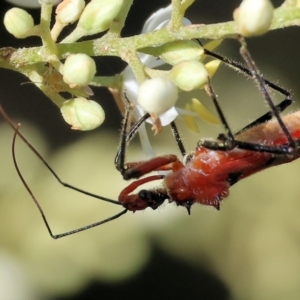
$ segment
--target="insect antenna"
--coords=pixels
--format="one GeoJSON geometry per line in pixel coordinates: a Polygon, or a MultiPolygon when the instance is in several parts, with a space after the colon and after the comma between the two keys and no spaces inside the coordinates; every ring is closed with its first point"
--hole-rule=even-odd
{"type": "Polygon", "coordinates": [[[14,165],[19,176],[24,186],[30,195],[32,199],[37,207],[41,215],[49,233],[52,238],[57,239],[63,237],[95,227],[103,224],[118,218],[127,212],[128,210],[126,209],[115,215],[106,219],[84,226],[74,230],[69,231],[59,234],[53,234],[49,224],[41,206],[28,185],[21,172],[18,165],[15,151],[16,137],[19,136],[30,149],[44,164],[57,180],[61,184],[66,187],[86,195],[94,198],[114,204],[123,206],[121,205],[123,204],[118,201],[94,194],[76,187],[67,183],[63,182],[50,166],[40,154],[19,130],[20,124],[15,126],[12,121],[5,112],[0,104],[0,112],[9,125],[13,128],[14,132],[13,140],[12,145],[12,153],[14,165]]]}

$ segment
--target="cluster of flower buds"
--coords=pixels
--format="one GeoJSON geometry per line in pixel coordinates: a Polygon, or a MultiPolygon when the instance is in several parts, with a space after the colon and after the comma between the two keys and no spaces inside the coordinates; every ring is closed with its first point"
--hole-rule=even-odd
{"type": "MultiPolygon", "coordinates": [[[[174,107],[178,97],[178,90],[187,92],[199,89],[203,89],[208,82],[208,78],[212,77],[220,65],[220,61],[216,60],[211,61],[205,65],[203,64],[204,54],[204,49],[198,42],[190,40],[181,40],[167,43],[163,45],[152,48],[146,48],[144,51],[161,59],[162,64],[166,63],[172,66],[171,70],[163,73],[165,77],[156,77],[146,80],[140,85],[137,96],[137,103],[143,110],[151,114],[153,123],[156,125],[152,127],[156,132],[160,130],[159,125],[156,121],[158,117],[161,119],[162,123],[166,125],[175,118],[171,117],[176,115],[174,112],[174,107]]],[[[215,49],[220,43],[220,41],[214,41],[212,45],[207,46],[215,49]]],[[[196,112],[198,116],[200,114],[196,112]]]]}
{"type": "MultiPolygon", "coordinates": [[[[162,75],[164,78],[158,78],[148,79],[140,85],[137,98],[138,105],[145,111],[155,115],[159,115],[165,113],[173,108],[176,102],[177,93],[174,92],[175,86],[181,91],[187,92],[199,89],[203,89],[207,83],[209,78],[212,78],[220,64],[220,61],[214,60],[203,65],[204,49],[198,42],[191,40],[181,40],[167,43],[154,47],[148,47],[143,49],[144,53],[158,57],[164,62],[172,66],[171,70],[162,75]]],[[[273,16],[273,7],[270,0],[243,0],[239,8],[234,11],[234,18],[238,27],[238,32],[244,37],[259,35],[265,33],[270,27],[273,16]]],[[[208,113],[201,103],[197,105],[195,98],[192,105],[186,106],[186,110],[192,108],[199,116],[206,118],[210,123],[218,122],[214,116],[208,113]]],[[[215,48],[220,44],[214,44],[210,50],[215,48]]],[[[162,26],[160,23],[157,28],[162,26]]]]}
{"type": "MultiPolygon", "coordinates": [[[[48,28],[50,34],[45,34],[45,29],[41,24],[35,25],[33,19],[29,13],[22,9],[18,8],[11,8],[5,15],[4,20],[4,24],[7,30],[17,38],[24,38],[35,35],[40,36],[49,51],[49,62],[62,76],[58,78],[64,82],[55,84],[62,86],[67,86],[70,88],[65,90],[71,94],[75,98],[63,101],[59,104],[62,115],[66,122],[72,126],[72,129],[85,130],[91,130],[100,125],[104,120],[104,113],[100,105],[93,101],[85,99],[83,95],[87,96],[91,94],[87,86],[95,78],[96,72],[96,65],[93,59],[84,53],[78,54],[69,54],[64,63],[56,57],[55,43],[63,28],[68,25],[77,22],[77,26],[63,42],[74,42],[81,37],[105,31],[109,29],[113,21],[120,12],[123,6],[124,0],[92,0],[86,6],[86,1],[82,0],[64,0],[58,4],[55,11],[56,15],[55,23],[51,30],[48,28]],[[50,36],[52,41],[47,40],[50,36]]],[[[46,11],[53,6],[57,4],[57,0],[39,0],[42,6],[42,10],[46,11]]],[[[51,17],[51,10],[49,15],[51,17]]]]}
{"type": "MultiPolygon", "coordinates": [[[[55,43],[63,28],[68,25],[77,22],[75,29],[61,42],[71,43],[76,41],[83,36],[87,36],[103,32],[108,30],[121,13],[126,0],[91,0],[87,5],[85,0],[63,0],[56,8],[56,21],[49,34],[45,34],[45,29],[40,25],[35,25],[31,16],[24,10],[15,7],[5,14],[4,23],[7,30],[17,38],[23,38],[33,35],[39,35],[49,51],[53,48],[53,53],[49,53],[49,63],[62,75],[61,80],[67,88],[66,91],[72,94],[72,99],[60,104],[62,114],[67,123],[71,124],[74,129],[89,130],[88,122],[82,122],[83,115],[89,115],[94,109],[94,101],[87,101],[79,107],[77,99],[83,99],[84,94],[88,96],[87,87],[96,77],[96,66],[94,60],[86,54],[69,54],[64,63],[56,57],[55,43]],[[78,114],[79,109],[87,109],[87,113],[78,114]],[[49,35],[52,40],[47,42],[49,35]],[[70,109],[73,104],[75,109],[70,109]],[[76,119],[80,114],[80,120],[76,119]],[[78,125],[84,123],[84,126],[78,125]],[[74,116],[70,117],[73,112],[74,116]]],[[[220,62],[216,60],[211,61],[205,64],[203,62],[205,55],[203,47],[195,40],[178,40],[150,47],[144,52],[146,56],[151,56],[163,64],[170,64],[171,70],[151,75],[135,91],[136,97],[133,101],[138,105],[140,109],[151,114],[153,119],[172,110],[172,118],[168,117],[168,121],[162,123],[167,124],[178,115],[174,107],[178,97],[178,90],[187,92],[204,88],[208,81],[215,73],[219,66],[220,62]]],[[[273,16],[273,7],[270,0],[243,0],[239,8],[235,9],[234,16],[240,34],[246,37],[265,33],[269,29],[273,16]]],[[[168,7],[160,10],[154,14],[146,21],[143,31],[148,27],[149,32],[166,27],[171,18],[172,6],[168,7]]],[[[94,116],[99,118],[98,122],[91,121],[90,129],[103,122],[104,114],[97,111],[94,116]]],[[[40,0],[42,9],[56,4],[57,0],[40,0]]],[[[128,90],[126,75],[130,75],[128,81],[132,81],[131,73],[124,71],[124,88],[128,90]]],[[[183,25],[191,24],[189,20],[183,18],[183,25]]],[[[215,43],[211,50],[220,44],[215,43]]],[[[143,80],[136,78],[139,82],[143,80]]],[[[145,67],[149,67],[145,62],[145,67]]]]}

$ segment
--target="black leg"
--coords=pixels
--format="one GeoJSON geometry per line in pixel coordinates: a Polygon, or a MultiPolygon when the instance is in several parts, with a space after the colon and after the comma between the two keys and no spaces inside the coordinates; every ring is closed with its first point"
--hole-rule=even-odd
{"type": "MultiPolygon", "coordinates": [[[[265,114],[249,124],[237,133],[234,135],[236,135],[249,128],[265,122],[269,120],[274,116],[277,120],[282,130],[288,141],[288,145],[272,146],[243,142],[235,140],[220,108],[216,100],[216,96],[209,82],[206,91],[213,101],[222,122],[225,128],[228,132],[228,136],[221,134],[218,139],[214,141],[208,140],[200,140],[197,145],[214,150],[229,150],[237,147],[242,149],[263,152],[267,152],[277,154],[292,153],[298,145],[298,141],[296,142],[291,136],[281,118],[279,114],[281,112],[293,102],[290,97],[290,93],[285,90],[262,78],[246,46],[244,39],[240,38],[241,47],[240,52],[249,69],[237,64],[233,64],[233,67],[242,71],[253,78],[257,82],[258,86],[271,110],[265,114]],[[282,102],[277,105],[274,104],[267,90],[266,85],[282,93],[287,96],[282,102]]],[[[213,56],[219,59],[221,57],[215,55],[213,56]]],[[[229,64],[229,60],[226,59],[226,63],[229,64]]],[[[211,54],[213,52],[207,51],[211,54]]],[[[224,59],[222,59],[223,63],[224,59]]]]}
{"type": "Polygon", "coordinates": [[[275,117],[288,141],[290,147],[296,148],[295,147],[295,143],[293,139],[282,120],[277,109],[272,100],[268,92],[264,81],[260,74],[260,73],[253,60],[247,48],[245,40],[241,37],[239,40],[241,44],[240,52],[248,67],[251,72],[252,76],[255,80],[257,82],[258,86],[264,97],[272,112],[274,117],[275,117]]]}
{"type": "Polygon", "coordinates": [[[186,155],[186,151],[183,143],[179,133],[176,125],[174,121],[172,121],[170,125],[171,125],[171,127],[172,133],[177,143],[177,144],[182,156],[185,156],[186,155]]]}
{"type": "Polygon", "coordinates": [[[227,135],[221,134],[219,139],[217,140],[202,140],[198,141],[197,145],[201,147],[205,147],[214,150],[229,150],[235,147],[235,139],[223,112],[218,102],[216,94],[214,91],[210,81],[209,79],[205,89],[205,90],[212,100],[214,104],[220,119],[224,127],[227,132],[227,135]]]}
{"type": "MultiPolygon", "coordinates": [[[[221,61],[229,67],[247,76],[254,78],[253,74],[252,74],[251,70],[241,64],[230,59],[222,56],[216,53],[210,51],[204,48],[204,54],[208,55],[221,61]]],[[[281,87],[259,75],[266,86],[276,91],[285,96],[285,99],[279,104],[275,106],[276,109],[279,113],[285,110],[288,106],[292,104],[293,100],[292,101],[291,95],[289,91],[281,87]]],[[[247,129],[265,122],[271,119],[274,115],[272,108],[271,110],[248,125],[235,134],[236,135],[247,129]]],[[[250,56],[250,60],[253,61],[250,56]]],[[[202,43],[199,41],[200,45],[202,43]]],[[[248,51],[246,52],[250,55],[248,51]]]]}
{"type": "Polygon", "coordinates": [[[49,165],[45,160],[25,137],[19,131],[20,124],[16,127],[11,120],[0,105],[0,112],[6,121],[12,128],[14,130],[14,134],[12,146],[12,153],[14,165],[19,176],[24,186],[30,195],[35,204],[39,211],[42,217],[49,234],[52,238],[57,239],[63,237],[95,227],[101,225],[110,221],[118,218],[127,212],[127,209],[125,209],[115,215],[103,220],[81,227],[74,230],[69,231],[59,234],[53,234],[47,219],[41,206],[28,185],[21,172],[18,165],[15,150],[16,137],[19,136],[23,141],[30,149],[43,163],[61,185],[91,197],[105,201],[113,204],[122,205],[119,201],[117,201],[85,191],[62,181],[59,177],[49,165]]]}
{"type": "MultiPolygon", "coordinates": [[[[272,119],[273,115],[273,111],[269,111],[246,126],[234,134],[237,135],[246,130],[255,126],[266,122],[272,119]]],[[[293,101],[289,98],[286,98],[280,103],[275,106],[276,110],[280,113],[284,111],[287,107],[291,105],[293,101]]]]}
{"type": "Polygon", "coordinates": [[[127,170],[125,166],[126,149],[128,144],[133,138],[142,124],[150,117],[150,113],[147,113],[142,117],[133,125],[129,131],[128,132],[128,128],[130,124],[129,120],[132,112],[132,107],[130,103],[126,108],[126,112],[125,113],[123,126],[121,132],[121,136],[120,145],[115,158],[115,166],[118,171],[123,175],[123,178],[127,170]]]}
{"type": "MultiPolygon", "coordinates": [[[[241,64],[230,59],[222,56],[216,53],[210,51],[204,48],[204,53],[221,61],[229,67],[240,73],[244,74],[246,76],[252,77],[252,74],[250,70],[241,64]]],[[[292,103],[291,95],[289,91],[266,79],[262,77],[261,77],[265,84],[270,88],[282,94],[287,98],[285,99],[289,101],[292,103]]]]}

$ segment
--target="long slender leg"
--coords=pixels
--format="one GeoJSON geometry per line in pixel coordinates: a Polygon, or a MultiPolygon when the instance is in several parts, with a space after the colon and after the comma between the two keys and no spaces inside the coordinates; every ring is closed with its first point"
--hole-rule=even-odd
{"type": "MultiPolygon", "coordinates": [[[[242,149],[278,154],[287,153],[292,153],[296,147],[296,143],[291,136],[283,122],[279,114],[279,112],[286,108],[290,103],[291,99],[286,99],[276,106],[273,102],[266,88],[264,79],[261,76],[246,47],[245,41],[241,37],[240,41],[241,45],[241,54],[249,68],[251,75],[256,81],[258,84],[259,88],[271,110],[241,130],[242,131],[259,124],[268,120],[273,116],[276,118],[282,130],[288,141],[288,145],[274,146],[256,144],[238,141],[230,135],[230,129],[228,130],[228,123],[222,119],[222,110],[221,115],[218,105],[216,108],[218,112],[225,129],[229,132],[228,137],[221,134],[218,141],[205,140],[201,140],[198,142],[198,146],[202,146],[214,150],[229,150],[235,147],[238,147],[242,149]]],[[[215,94],[210,83],[208,83],[208,87],[206,90],[212,99],[214,103],[217,103],[215,94]]]]}
{"type": "MultiPolygon", "coordinates": [[[[64,186],[70,188],[74,190],[92,197],[106,201],[114,204],[123,205],[120,202],[108,199],[101,196],[95,195],[72,186],[68,184],[62,182],[54,171],[50,167],[41,156],[33,147],[27,140],[19,131],[20,124],[16,127],[11,123],[9,123],[15,130],[13,138],[12,149],[12,153],[14,165],[19,176],[24,186],[30,195],[38,209],[42,217],[47,229],[49,234],[53,239],[57,239],[63,237],[83,231],[103,224],[116,219],[125,214],[129,210],[125,209],[119,213],[108,218],[73,230],[58,234],[53,234],[49,224],[41,206],[36,198],[22,175],[17,163],[15,151],[15,145],[17,134],[21,137],[35,154],[44,162],[46,166],[59,182],[64,186]]],[[[3,114],[3,110],[1,106],[0,107],[1,113],[3,114]]]]}
{"type": "Polygon", "coordinates": [[[225,117],[217,99],[216,93],[215,93],[211,84],[210,80],[209,79],[205,89],[207,93],[211,98],[214,104],[220,119],[224,127],[227,132],[227,134],[226,138],[217,141],[205,140],[200,140],[198,143],[199,146],[203,146],[211,149],[220,150],[226,150],[231,149],[235,147],[234,140],[235,142],[234,136],[225,117]]]}
{"type": "MultiPolygon", "coordinates": [[[[29,148],[42,162],[57,180],[59,183],[66,187],[74,190],[83,194],[108,202],[119,205],[121,204],[117,201],[101,196],[94,194],[71,185],[61,180],[60,178],[45,160],[41,155],[34,147],[25,137],[19,130],[19,126],[15,126],[12,121],[5,112],[1,105],[0,106],[0,113],[6,121],[14,131],[15,132],[15,136],[18,135],[22,140],[29,148]]],[[[13,151],[14,156],[14,152],[15,152],[14,146],[15,148],[15,144],[14,142],[13,151]]]]}
{"type": "MultiPolygon", "coordinates": [[[[244,74],[244,75],[252,77],[252,74],[250,70],[241,64],[230,59],[222,56],[216,53],[210,51],[204,48],[204,53],[221,61],[229,67],[235,70],[244,74]]],[[[261,77],[266,85],[272,89],[282,94],[292,103],[291,95],[289,91],[268,80],[263,77],[261,77]]]]}
{"type": "MultiPolygon", "coordinates": [[[[235,135],[237,135],[246,130],[255,126],[266,122],[272,119],[273,115],[273,113],[271,110],[247,125],[243,128],[237,132],[235,132],[235,135]]],[[[284,111],[286,108],[292,104],[292,100],[287,98],[275,106],[276,109],[279,113],[284,111]]]]}
{"type": "MultiPolygon", "coordinates": [[[[265,85],[274,90],[285,96],[285,98],[282,102],[275,106],[276,110],[280,113],[285,110],[288,106],[292,104],[293,100],[292,101],[291,95],[289,91],[266,79],[264,77],[260,76],[263,81],[265,85]]],[[[253,74],[252,74],[250,69],[247,68],[241,64],[230,59],[222,56],[216,53],[210,51],[204,48],[204,53],[221,61],[229,67],[245,75],[253,78],[253,74]]],[[[254,126],[265,122],[271,119],[274,115],[272,110],[271,110],[253,122],[249,124],[238,132],[235,135],[245,130],[254,126]]],[[[198,42],[202,45],[200,41],[198,42]]]]}
{"type": "Polygon", "coordinates": [[[260,90],[262,93],[274,116],[275,117],[288,141],[290,147],[295,147],[295,143],[291,135],[287,129],[280,116],[268,92],[263,79],[262,78],[259,71],[256,66],[247,48],[244,38],[240,38],[239,40],[241,44],[240,52],[242,56],[250,70],[253,77],[256,81],[260,90]]]}
{"type": "Polygon", "coordinates": [[[121,138],[120,145],[115,158],[115,166],[117,170],[121,172],[123,176],[125,171],[126,172],[125,162],[126,152],[127,145],[128,145],[138,131],[139,127],[150,117],[150,113],[147,113],[136,122],[129,131],[127,134],[127,129],[129,125],[129,116],[131,108],[127,108],[124,119],[124,121],[121,133],[121,138]]]}
{"type": "Polygon", "coordinates": [[[172,121],[170,125],[171,125],[171,127],[172,133],[177,143],[177,144],[182,156],[185,156],[186,155],[186,151],[183,143],[179,133],[176,125],[174,121],[172,121]]]}
{"type": "MultiPolygon", "coordinates": [[[[126,114],[131,112],[128,111],[125,115],[124,120],[121,137],[121,142],[115,158],[115,165],[117,170],[121,172],[122,176],[126,172],[128,165],[125,164],[125,160],[126,150],[127,145],[133,138],[142,124],[151,116],[147,113],[136,122],[131,128],[127,134],[125,131],[126,127],[129,125],[127,124],[129,116],[126,114]],[[124,166],[126,165],[127,167],[124,166]]],[[[174,121],[170,123],[171,127],[171,128],[173,136],[174,136],[182,156],[186,155],[186,151],[179,133],[176,125],[174,121]]]]}

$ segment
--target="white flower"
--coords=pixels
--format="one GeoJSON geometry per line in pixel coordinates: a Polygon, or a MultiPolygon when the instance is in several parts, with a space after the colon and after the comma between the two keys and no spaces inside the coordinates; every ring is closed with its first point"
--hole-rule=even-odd
{"type": "MultiPolygon", "coordinates": [[[[139,86],[132,71],[128,65],[122,73],[124,79],[123,86],[127,96],[135,105],[134,115],[137,120],[146,113],[137,103],[137,98],[138,90],[139,86]]],[[[171,18],[172,8],[171,4],[168,7],[160,9],[149,17],[143,26],[142,33],[147,33],[153,31],[158,30],[166,26],[171,18]]],[[[155,155],[155,154],[150,144],[145,128],[144,123],[139,130],[139,134],[141,141],[142,146],[144,151],[147,156],[151,157],[155,155]]],[[[182,110],[173,107],[167,111],[159,116],[160,117],[161,125],[165,126],[171,123],[179,114],[182,110]]],[[[145,54],[139,54],[140,59],[145,66],[153,68],[166,64],[163,61],[151,55],[145,54]]],[[[188,19],[184,18],[184,25],[192,24],[188,19]]],[[[147,122],[151,123],[151,120],[147,120],[147,122]]]]}
{"type": "MultiPolygon", "coordinates": [[[[170,5],[167,7],[159,10],[150,16],[145,23],[142,30],[142,33],[147,33],[153,31],[158,30],[166,26],[169,21],[171,17],[172,10],[172,6],[170,5]]],[[[122,73],[124,80],[123,84],[125,92],[128,97],[133,103],[137,104],[136,100],[139,86],[129,65],[122,73]]],[[[161,60],[151,55],[145,54],[139,54],[140,59],[144,65],[148,67],[153,68],[166,64],[161,60]]],[[[177,110],[173,107],[160,116],[162,126],[168,125],[171,122],[178,116],[177,110]]],[[[142,108],[137,105],[138,113],[140,117],[146,113],[142,108]]],[[[184,24],[187,25],[192,23],[188,19],[184,18],[184,24]]]]}
{"type": "MultiPolygon", "coordinates": [[[[135,104],[134,116],[136,120],[140,119],[146,112],[137,102],[139,85],[130,67],[128,65],[122,73],[123,77],[123,89],[130,101],[135,104]]],[[[171,18],[172,8],[171,4],[167,7],[159,10],[150,16],[143,26],[142,33],[146,33],[160,29],[166,26],[171,18]]],[[[199,113],[173,106],[169,110],[159,115],[160,125],[163,126],[169,125],[173,121],[174,121],[179,114],[186,116],[184,118],[199,117],[199,113]]],[[[144,124],[143,123],[139,130],[139,134],[143,151],[149,157],[155,156],[155,153],[150,144],[144,124]]],[[[152,55],[139,53],[139,57],[141,61],[146,67],[155,68],[166,64],[165,62],[152,55]]],[[[213,60],[206,65],[210,79],[220,64],[213,60]]],[[[213,41],[209,43],[208,48],[212,50],[219,46],[221,41],[213,41]]],[[[192,23],[184,17],[183,22],[184,25],[188,25],[192,23]]],[[[146,121],[149,123],[154,123],[150,118],[146,121]]],[[[204,115],[210,114],[206,111],[205,111],[204,115]]],[[[211,114],[209,118],[213,118],[211,114]]],[[[207,122],[211,122],[208,118],[207,122]]],[[[153,128],[156,129],[154,124],[153,128]]]]}

